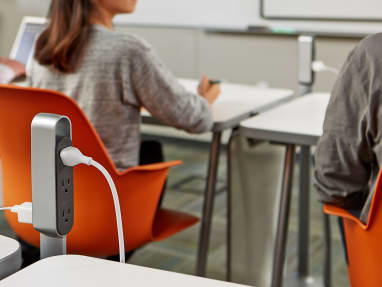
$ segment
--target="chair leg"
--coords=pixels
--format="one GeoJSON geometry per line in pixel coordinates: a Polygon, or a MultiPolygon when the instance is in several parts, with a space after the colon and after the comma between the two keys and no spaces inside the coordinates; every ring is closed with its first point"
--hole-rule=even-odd
{"type": "Polygon", "coordinates": [[[289,218],[291,198],[292,184],[294,167],[295,155],[295,145],[287,145],[284,166],[282,184],[282,188],[280,202],[279,216],[277,230],[275,252],[273,265],[272,280],[271,287],[278,287],[282,286],[283,274],[285,259],[287,238],[289,218]]]}

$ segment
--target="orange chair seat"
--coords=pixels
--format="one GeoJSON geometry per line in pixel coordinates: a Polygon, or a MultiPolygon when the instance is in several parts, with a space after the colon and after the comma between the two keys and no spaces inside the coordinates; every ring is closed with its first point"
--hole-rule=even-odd
{"type": "Polygon", "coordinates": [[[349,263],[348,268],[348,273],[352,287],[378,287],[382,286],[382,278],[381,274],[382,260],[382,184],[382,170],[380,170],[375,190],[367,223],[365,224],[345,210],[337,206],[327,205],[324,206],[324,212],[331,215],[342,217],[344,222],[344,230],[349,263]]]}
{"type": "MultiPolygon", "coordinates": [[[[118,171],[109,156],[99,136],[75,101],[57,92],[37,89],[0,85],[0,156],[2,171],[3,187],[3,202],[5,206],[10,206],[31,200],[30,141],[30,128],[31,122],[35,115],[42,112],[65,115],[70,118],[72,125],[73,145],[77,147],[85,154],[92,157],[106,168],[112,176],[117,188],[120,202],[125,239],[125,247],[126,251],[139,247],[149,242],[164,239],[196,223],[198,219],[191,215],[164,209],[158,209],[158,204],[169,167],[181,164],[177,161],[135,167],[122,172],[118,171]]],[[[87,255],[100,256],[106,256],[118,254],[118,244],[115,214],[112,196],[107,183],[103,176],[95,168],[86,166],[75,166],[74,171],[74,226],[67,238],[68,252],[87,255]]],[[[30,225],[18,223],[16,215],[6,211],[7,221],[16,234],[25,241],[35,246],[39,246],[39,233],[30,225]]]]}

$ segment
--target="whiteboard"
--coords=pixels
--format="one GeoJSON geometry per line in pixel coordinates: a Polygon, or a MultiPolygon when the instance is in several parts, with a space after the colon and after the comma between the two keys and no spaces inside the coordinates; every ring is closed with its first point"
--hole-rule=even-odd
{"type": "Polygon", "coordinates": [[[382,0],[262,0],[262,14],[265,18],[278,19],[309,19],[326,20],[371,21],[382,21],[382,0]]]}
{"type": "Polygon", "coordinates": [[[126,14],[117,16],[115,20],[115,24],[134,23],[132,24],[171,26],[188,27],[209,27],[213,28],[216,27],[245,28],[251,23],[255,23],[259,17],[258,0],[142,0],[138,0],[136,11],[132,14],[126,14]]]}

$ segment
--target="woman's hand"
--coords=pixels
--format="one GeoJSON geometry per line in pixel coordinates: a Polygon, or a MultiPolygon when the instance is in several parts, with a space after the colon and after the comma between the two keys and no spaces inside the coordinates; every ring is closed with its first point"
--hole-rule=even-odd
{"type": "Polygon", "coordinates": [[[24,64],[14,60],[8,58],[2,57],[0,57],[0,64],[7,66],[12,69],[15,75],[14,78],[17,78],[26,74],[25,64],[24,66],[24,64]]]}
{"type": "Polygon", "coordinates": [[[201,96],[205,98],[211,106],[218,97],[219,96],[221,91],[220,88],[220,84],[210,84],[208,77],[204,76],[203,76],[198,87],[198,92],[201,96]]]}

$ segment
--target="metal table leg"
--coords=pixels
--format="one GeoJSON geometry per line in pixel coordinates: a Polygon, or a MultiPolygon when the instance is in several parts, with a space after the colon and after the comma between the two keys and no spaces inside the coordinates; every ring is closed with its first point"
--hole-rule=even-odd
{"type": "Polygon", "coordinates": [[[324,227],[325,247],[325,262],[323,278],[324,278],[324,285],[325,287],[329,287],[333,284],[331,284],[332,279],[331,268],[331,235],[330,216],[327,214],[323,214],[324,218],[324,227]]]}
{"type": "Polygon", "coordinates": [[[299,223],[298,234],[298,257],[297,276],[288,277],[285,283],[286,286],[298,286],[302,287],[309,286],[320,286],[331,287],[331,264],[330,227],[328,219],[324,216],[325,262],[323,276],[322,278],[314,278],[309,275],[309,253],[310,231],[310,186],[312,161],[311,158],[311,150],[310,146],[302,145],[301,150],[299,185],[299,210],[298,219],[299,223]]]}
{"type": "Polygon", "coordinates": [[[283,274],[285,259],[286,248],[288,228],[292,186],[293,174],[294,169],[295,151],[295,145],[287,145],[285,158],[284,165],[281,196],[280,203],[280,209],[277,229],[277,233],[273,269],[272,280],[271,287],[278,287],[282,286],[283,274]]]}
{"type": "Polygon", "coordinates": [[[222,132],[214,132],[213,137],[212,143],[210,151],[209,164],[208,170],[207,183],[204,196],[204,202],[202,214],[201,226],[199,238],[198,253],[196,271],[196,275],[204,277],[206,276],[206,268],[208,256],[208,251],[212,218],[214,202],[216,185],[217,174],[218,168],[218,163],[220,151],[221,138],[222,132]]]}
{"type": "Polygon", "coordinates": [[[310,181],[311,159],[310,146],[301,146],[300,170],[299,195],[299,211],[298,219],[299,223],[298,236],[298,265],[297,269],[298,277],[305,277],[309,276],[309,256],[310,222],[310,181]]]}
{"type": "Polygon", "coordinates": [[[232,159],[231,155],[231,151],[233,140],[234,134],[235,136],[235,132],[233,129],[231,136],[229,140],[227,152],[227,215],[226,242],[227,246],[226,253],[226,281],[231,282],[231,269],[232,271],[231,264],[231,259],[232,245],[231,247],[232,239],[232,234],[231,230],[232,224],[232,204],[231,181],[231,159],[232,159]]]}

